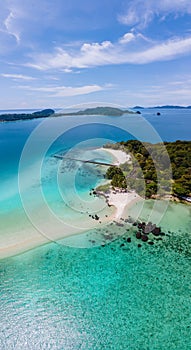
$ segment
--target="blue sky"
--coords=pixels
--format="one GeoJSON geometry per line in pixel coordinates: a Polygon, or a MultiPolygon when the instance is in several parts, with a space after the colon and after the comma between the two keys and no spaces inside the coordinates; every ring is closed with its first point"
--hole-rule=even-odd
{"type": "Polygon", "coordinates": [[[110,103],[126,107],[137,105],[149,106],[167,104],[191,105],[191,0],[98,0],[94,1],[84,0],[39,0],[5,0],[0,5],[0,109],[60,107],[62,108],[85,103],[106,104],[110,103]]]}

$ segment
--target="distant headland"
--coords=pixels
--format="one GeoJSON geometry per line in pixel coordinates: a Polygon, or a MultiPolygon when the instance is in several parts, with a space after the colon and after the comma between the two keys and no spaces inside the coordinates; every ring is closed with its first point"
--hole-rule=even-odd
{"type": "Polygon", "coordinates": [[[55,113],[53,109],[46,109],[44,110],[31,113],[12,113],[0,114],[0,122],[6,122],[22,120],[29,120],[39,118],[44,118],[52,116],[55,113]]]}
{"type": "Polygon", "coordinates": [[[161,106],[146,107],[140,106],[135,106],[132,108],[133,110],[146,109],[191,109],[191,106],[187,106],[171,105],[163,105],[161,106]]]}
{"type": "MultiPolygon", "coordinates": [[[[105,107],[100,106],[93,108],[88,108],[83,110],[68,112],[65,111],[57,112],[53,109],[46,109],[38,111],[31,113],[6,113],[0,114],[0,122],[7,122],[23,120],[28,120],[40,118],[58,117],[69,116],[86,116],[84,115],[93,116],[104,116],[119,117],[127,114],[131,115],[136,114],[141,114],[140,110],[149,109],[191,109],[191,106],[181,106],[165,105],[163,106],[148,107],[136,106],[130,109],[123,109],[105,106],[105,107]]],[[[160,115],[159,111],[156,115],[160,115]]]]}
{"type": "Polygon", "coordinates": [[[131,110],[123,110],[118,108],[108,107],[96,107],[94,108],[89,108],[75,112],[67,113],[64,112],[56,113],[55,116],[77,116],[90,115],[111,116],[121,116],[125,114],[132,114],[139,113],[131,110]]]}
{"type": "Polygon", "coordinates": [[[122,110],[118,108],[108,107],[97,107],[95,108],[90,108],[83,110],[82,110],[75,112],[55,112],[55,110],[51,109],[46,109],[44,110],[31,113],[14,113],[0,114],[0,122],[6,122],[22,120],[28,120],[40,118],[56,117],[67,116],[80,116],[87,115],[91,116],[95,115],[102,116],[113,116],[117,117],[121,116],[125,114],[140,114],[140,111],[122,110]]]}

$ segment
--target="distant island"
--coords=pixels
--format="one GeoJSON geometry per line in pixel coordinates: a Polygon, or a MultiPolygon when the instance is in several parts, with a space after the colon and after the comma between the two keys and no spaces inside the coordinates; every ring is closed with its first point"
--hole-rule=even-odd
{"type": "Polygon", "coordinates": [[[133,110],[146,109],[191,109],[191,106],[186,106],[170,105],[163,105],[161,106],[147,107],[139,106],[135,106],[132,108],[133,110]]]}
{"type": "MultiPolygon", "coordinates": [[[[86,116],[84,115],[93,116],[105,116],[118,117],[122,116],[126,114],[141,114],[140,110],[144,110],[146,107],[138,106],[133,107],[132,110],[127,110],[129,109],[124,110],[117,108],[105,106],[106,107],[98,107],[100,106],[93,108],[89,108],[75,112],[55,112],[55,110],[51,109],[46,109],[39,111],[38,111],[31,113],[6,113],[0,114],[0,122],[6,122],[22,120],[28,120],[40,118],[56,117],[71,116],[86,116]]],[[[146,108],[149,109],[191,109],[191,106],[183,107],[185,106],[177,106],[165,105],[163,106],[148,107],[146,108]]],[[[160,112],[158,112],[157,115],[160,115],[160,112]]]]}
{"type": "Polygon", "coordinates": [[[96,107],[94,108],[90,108],[83,110],[78,111],[76,112],[66,113],[62,112],[60,113],[56,113],[55,116],[74,116],[91,115],[110,116],[121,116],[125,114],[133,114],[137,113],[140,114],[138,112],[127,110],[122,110],[118,108],[108,107],[96,107]]]}
{"type": "Polygon", "coordinates": [[[52,109],[44,109],[46,110],[39,111],[32,113],[15,113],[1,114],[0,117],[0,122],[6,122],[22,120],[29,120],[39,118],[44,118],[49,117],[54,115],[55,111],[52,109]]]}
{"type": "MultiPolygon", "coordinates": [[[[138,106],[138,105],[128,110],[129,109],[123,110],[119,108],[109,107],[107,106],[103,107],[99,106],[94,108],[89,108],[75,112],[55,112],[55,110],[51,109],[46,109],[38,111],[31,113],[6,113],[0,114],[0,122],[8,122],[22,120],[28,120],[40,118],[56,117],[71,116],[83,116],[87,115],[92,116],[105,116],[118,117],[122,116],[126,114],[141,114],[140,110],[149,109],[191,109],[191,106],[177,106],[169,105],[150,107],[146,107],[138,106]]],[[[160,112],[158,112],[157,115],[160,115],[160,112]]]]}
{"type": "Polygon", "coordinates": [[[57,117],[66,116],[76,116],[91,115],[110,116],[114,116],[116,117],[121,116],[125,114],[140,114],[140,112],[138,111],[122,110],[118,108],[106,107],[98,107],[94,108],[89,108],[87,109],[69,113],[61,112],[56,113],[53,109],[47,109],[40,111],[39,111],[32,113],[15,113],[1,114],[0,117],[0,122],[6,122],[22,120],[29,120],[39,118],[57,117]]]}

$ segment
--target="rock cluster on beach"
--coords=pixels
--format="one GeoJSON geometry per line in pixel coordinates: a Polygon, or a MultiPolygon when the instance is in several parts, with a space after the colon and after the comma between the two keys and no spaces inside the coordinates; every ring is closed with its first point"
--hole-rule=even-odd
{"type": "MultiPolygon", "coordinates": [[[[146,222],[138,220],[136,221],[132,218],[129,216],[128,218],[124,218],[120,217],[112,222],[110,225],[114,225],[119,228],[123,228],[126,224],[131,224],[134,229],[133,230],[133,237],[134,235],[133,241],[139,240],[138,247],[139,249],[142,245],[141,242],[146,243],[147,243],[152,246],[157,241],[161,241],[162,237],[166,235],[159,226],[151,222],[146,222]]],[[[110,207],[107,192],[106,194],[95,190],[93,187],[90,192],[90,195],[104,195],[107,205],[110,207]]],[[[120,245],[121,249],[123,246],[124,248],[125,242],[130,243],[132,242],[132,237],[127,237],[129,238],[123,238],[126,240],[120,245]]],[[[97,214],[93,215],[88,215],[94,220],[98,220],[101,224],[100,218],[97,214]]],[[[109,234],[109,241],[114,239],[113,234],[111,239],[110,235],[109,234]]],[[[106,241],[108,240],[108,234],[106,238],[105,236],[106,241]]],[[[102,246],[105,246],[106,242],[105,241],[102,246]]],[[[116,238],[120,236],[116,235],[116,238]]]]}

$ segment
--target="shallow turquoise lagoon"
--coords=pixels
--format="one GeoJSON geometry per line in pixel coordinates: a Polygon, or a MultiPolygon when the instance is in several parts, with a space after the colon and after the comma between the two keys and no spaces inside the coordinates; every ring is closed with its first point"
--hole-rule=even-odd
{"type": "Polygon", "coordinates": [[[133,236],[132,232],[127,232],[122,237],[102,247],[92,247],[88,249],[71,248],[56,244],[45,246],[19,256],[1,261],[0,266],[1,293],[0,322],[0,349],[51,349],[74,350],[81,349],[90,350],[113,349],[150,350],[161,349],[170,350],[174,349],[189,350],[191,342],[191,287],[190,280],[191,272],[190,255],[186,240],[183,253],[177,242],[173,245],[172,237],[169,244],[156,244],[152,247],[144,243],[140,249],[134,239],[128,244],[123,238],[133,236]]]}

